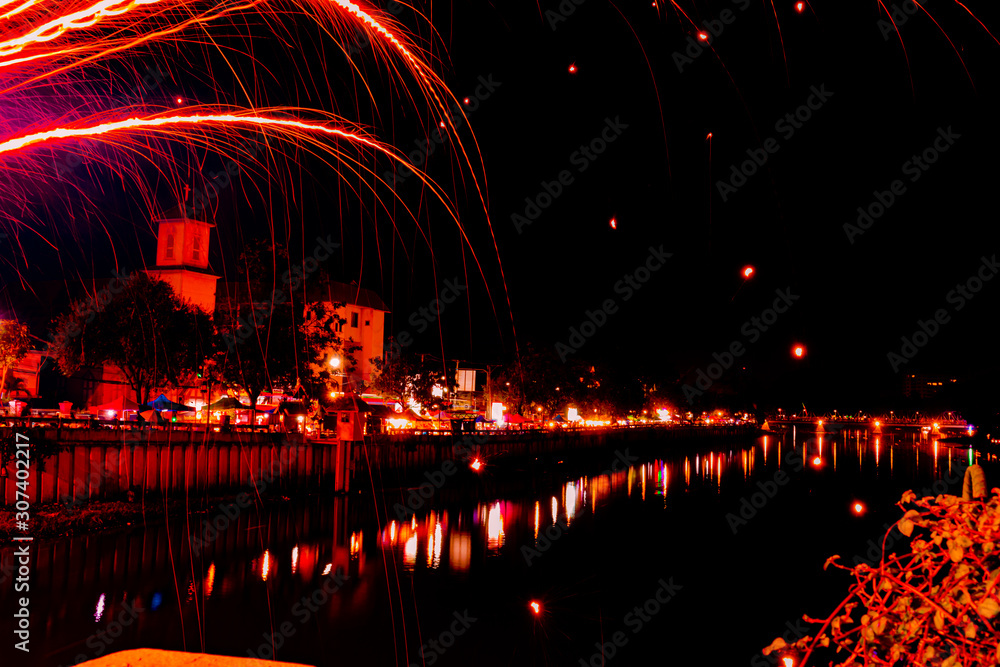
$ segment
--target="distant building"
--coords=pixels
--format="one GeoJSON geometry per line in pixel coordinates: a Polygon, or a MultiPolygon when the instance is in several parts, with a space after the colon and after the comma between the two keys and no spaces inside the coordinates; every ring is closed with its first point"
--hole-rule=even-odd
{"type": "Polygon", "coordinates": [[[917,398],[922,400],[930,398],[946,388],[952,386],[958,382],[958,379],[948,375],[943,375],[912,373],[906,375],[903,380],[903,393],[906,398],[917,398]]]}
{"type": "MultiPolygon", "coordinates": [[[[210,271],[208,260],[213,224],[187,218],[178,213],[157,221],[156,266],[145,271],[150,276],[169,283],[179,298],[217,317],[231,317],[253,301],[242,282],[219,283],[219,277],[210,271]]],[[[375,292],[352,284],[315,280],[307,284],[306,303],[346,304],[334,312],[347,321],[336,330],[345,342],[354,342],[362,347],[354,355],[357,366],[355,372],[338,377],[340,387],[359,389],[371,381],[374,367],[370,360],[384,356],[384,319],[388,309],[375,292]]],[[[82,369],[70,377],[64,376],[44,350],[32,350],[13,370],[12,375],[22,381],[21,390],[12,395],[21,398],[45,397],[73,402],[75,410],[112,401],[124,396],[135,398],[119,369],[112,366],[82,369]]],[[[94,303],[94,296],[112,281],[105,277],[70,293],[70,285],[61,280],[37,283],[11,306],[15,310],[32,314],[29,324],[36,330],[42,331],[55,315],[66,311],[73,300],[94,303]]],[[[201,398],[198,388],[189,388],[185,393],[201,398]]],[[[172,399],[184,402],[175,390],[171,395],[172,399]]]]}
{"type": "Polygon", "coordinates": [[[383,359],[385,351],[385,316],[389,311],[383,301],[374,291],[351,284],[330,281],[307,289],[310,302],[321,302],[330,307],[335,303],[344,303],[344,306],[334,311],[339,318],[347,321],[336,329],[338,334],[345,342],[354,342],[362,347],[354,355],[357,366],[356,372],[340,380],[341,391],[348,388],[359,390],[371,382],[375,368],[371,361],[372,358],[383,359]]]}
{"type": "MultiPolygon", "coordinates": [[[[352,354],[357,367],[353,373],[344,372],[347,367],[343,359],[337,368],[331,366],[329,370],[336,376],[336,383],[340,391],[351,390],[359,391],[371,382],[375,368],[370,359],[384,357],[384,333],[385,315],[390,311],[374,291],[354,285],[333,281],[317,279],[306,283],[304,301],[308,304],[323,304],[345,323],[335,326],[334,330],[346,346],[352,343],[360,345],[360,349],[352,354]],[[333,309],[333,304],[345,304],[337,309],[333,309]]],[[[254,299],[248,292],[246,282],[225,282],[220,284],[218,292],[217,321],[226,318],[236,321],[244,312],[249,313],[252,308],[254,299]]],[[[331,349],[326,356],[327,362],[335,356],[331,349]]]]}
{"type": "Polygon", "coordinates": [[[145,271],[149,276],[169,283],[180,298],[193,304],[207,313],[214,313],[216,304],[216,283],[219,278],[208,270],[208,254],[211,231],[213,224],[185,218],[171,218],[158,220],[156,267],[145,271]]]}

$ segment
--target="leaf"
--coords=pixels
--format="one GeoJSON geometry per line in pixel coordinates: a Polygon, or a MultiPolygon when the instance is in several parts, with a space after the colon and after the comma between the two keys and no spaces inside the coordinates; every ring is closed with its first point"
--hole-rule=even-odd
{"type": "Polygon", "coordinates": [[[1000,613],[1000,606],[994,598],[986,598],[977,606],[977,612],[983,617],[987,619],[991,619],[1000,613]]]}
{"type": "Polygon", "coordinates": [[[904,503],[913,502],[916,498],[915,494],[912,490],[908,490],[902,494],[901,502],[904,503]]]}
{"type": "Polygon", "coordinates": [[[874,634],[881,634],[885,630],[888,620],[886,616],[882,616],[876,620],[873,626],[874,634]]]}
{"type": "Polygon", "coordinates": [[[775,650],[779,650],[787,646],[787,644],[784,639],[780,638],[775,639],[771,644],[762,651],[763,655],[766,656],[775,650]]]}
{"type": "Polygon", "coordinates": [[[965,626],[964,633],[965,637],[969,639],[975,639],[978,630],[976,625],[970,622],[965,626]]]}
{"type": "Polygon", "coordinates": [[[910,537],[912,533],[914,525],[909,519],[903,518],[898,522],[897,526],[900,533],[907,537],[910,537]]]}
{"type": "Polygon", "coordinates": [[[945,621],[944,613],[940,610],[937,610],[934,615],[933,620],[935,628],[940,632],[944,629],[945,621]]]}

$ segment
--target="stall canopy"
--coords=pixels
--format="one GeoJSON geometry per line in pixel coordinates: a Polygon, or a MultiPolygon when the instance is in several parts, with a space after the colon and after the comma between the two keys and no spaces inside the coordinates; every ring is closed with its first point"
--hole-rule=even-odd
{"type": "Polygon", "coordinates": [[[224,397],[211,404],[208,407],[209,410],[250,410],[252,408],[239,402],[238,399],[230,397],[224,397]]]}
{"type": "Polygon", "coordinates": [[[403,418],[416,422],[421,421],[430,421],[430,419],[419,415],[411,409],[408,409],[403,412],[398,414],[403,418]]]}
{"type": "Polygon", "coordinates": [[[349,393],[336,399],[328,408],[328,412],[333,411],[344,411],[371,412],[372,410],[368,403],[356,394],[349,393]]]}
{"type": "Polygon", "coordinates": [[[520,415],[514,414],[506,416],[506,422],[513,424],[520,424],[526,422],[525,418],[520,415]]]}
{"type": "Polygon", "coordinates": [[[113,411],[117,412],[136,411],[139,409],[139,405],[133,401],[124,396],[107,403],[95,406],[92,406],[88,409],[92,412],[113,411]]]}
{"type": "Polygon", "coordinates": [[[398,413],[390,407],[385,405],[369,405],[370,411],[374,417],[381,419],[403,419],[407,418],[402,413],[398,413]]]}
{"type": "Polygon", "coordinates": [[[151,409],[159,411],[165,411],[182,412],[195,411],[192,407],[170,401],[163,393],[160,396],[146,404],[142,405],[140,409],[144,411],[151,409]]]}

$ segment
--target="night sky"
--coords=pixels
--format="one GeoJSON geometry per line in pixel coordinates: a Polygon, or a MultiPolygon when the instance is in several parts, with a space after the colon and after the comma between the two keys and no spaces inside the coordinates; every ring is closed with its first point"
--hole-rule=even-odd
{"type": "MultiPolygon", "coordinates": [[[[655,9],[646,2],[562,1],[509,7],[478,2],[435,4],[433,18],[445,78],[458,98],[484,93],[470,117],[485,167],[489,214],[506,281],[506,294],[493,238],[467,168],[441,145],[429,158],[426,169],[455,199],[484,277],[455,228],[412,177],[396,185],[398,202],[381,186],[377,190],[391,210],[379,211],[372,194],[356,195],[357,179],[344,184],[315,160],[302,156],[295,174],[272,177],[297,184],[297,197],[274,196],[270,213],[250,182],[267,191],[267,178],[248,173],[220,196],[212,267],[224,274],[246,239],[273,234],[299,253],[310,251],[316,235],[335,234],[345,253],[329,267],[334,277],[379,291],[393,312],[388,329],[416,333],[408,317],[435,297],[449,278],[468,284],[467,301],[447,308],[440,329],[417,334],[413,350],[486,363],[508,360],[528,342],[551,350],[611,298],[614,312],[570,359],[612,361],[673,381],[688,381],[737,341],[746,349],[714,389],[748,388],[763,401],[807,401],[850,413],[897,390],[905,372],[949,373],[989,387],[999,364],[993,315],[1000,295],[1000,280],[988,281],[969,299],[951,292],[979,273],[992,276],[991,259],[999,251],[995,207],[998,149],[996,68],[1000,47],[984,28],[950,0],[925,3],[942,29],[921,13],[898,23],[906,54],[875,3],[816,3],[797,13],[792,3],[732,2],[681,6],[692,20],[720,33],[706,42],[675,8],[655,9]],[[943,323],[911,360],[894,370],[886,356],[943,308],[943,323]],[[619,283],[645,265],[652,249],[672,255],[636,290],[619,283]],[[779,291],[795,298],[766,332],[750,322],[773,304],[779,291]],[[893,202],[860,234],[844,229],[878,198],[893,202]],[[422,236],[401,212],[402,203],[414,209],[433,246],[433,259],[422,236]],[[592,159],[579,151],[603,133],[614,138],[592,159]],[[527,226],[511,216],[526,216],[527,199],[548,203],[527,226]],[[746,163],[752,172],[738,188],[732,172],[746,163]],[[792,360],[792,343],[806,345],[806,359],[792,360]],[[740,270],[749,263],[757,271],[745,285],[740,270]],[[912,163],[927,150],[934,164],[912,163]]],[[[153,256],[152,230],[135,195],[118,194],[110,174],[79,186],[100,203],[107,225],[81,218],[69,187],[36,206],[57,251],[25,232],[2,275],[9,293],[22,289],[20,278],[86,280],[113,262],[136,267],[153,256]]],[[[320,39],[303,27],[302,47],[293,53],[263,44],[254,54],[272,67],[259,83],[271,103],[321,107],[361,119],[405,153],[426,136],[412,107],[402,102],[383,66],[367,62],[364,44],[355,55],[372,85],[376,100],[364,100],[341,52],[310,48],[320,39]],[[336,99],[284,86],[286,79],[307,80],[306,71],[329,77],[336,99]]],[[[193,77],[177,75],[147,95],[198,97],[211,89],[193,77]]],[[[188,167],[193,184],[222,164],[217,155],[188,167]]],[[[989,2],[966,5],[990,28],[1000,29],[989,2]]],[[[431,32],[406,9],[397,18],[426,38],[431,32]]],[[[154,186],[157,207],[168,209],[175,200],[167,187],[154,186]]],[[[214,88],[230,86],[218,75],[214,88]]]]}

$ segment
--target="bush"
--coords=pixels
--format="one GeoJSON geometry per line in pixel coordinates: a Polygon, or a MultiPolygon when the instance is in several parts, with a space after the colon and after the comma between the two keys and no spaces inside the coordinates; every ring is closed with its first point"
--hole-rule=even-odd
{"type": "Polygon", "coordinates": [[[905,513],[896,526],[903,535],[911,538],[909,553],[884,555],[876,568],[862,563],[853,568],[838,564],[839,555],[828,559],[823,569],[831,565],[851,573],[855,579],[848,595],[826,619],[803,617],[806,622],[821,625],[814,637],[807,636],[789,645],[780,637],[764,650],[764,654],[776,653],[783,660],[778,664],[804,667],[810,658],[825,655],[830,664],[875,666],[930,665],[945,667],[1000,664],[1000,634],[996,626],[1000,603],[1000,489],[994,488],[990,498],[967,501],[952,495],[917,498],[911,490],[904,493],[898,505],[905,513]]]}

